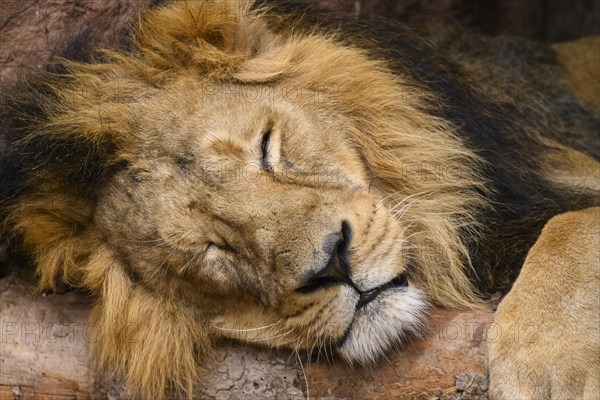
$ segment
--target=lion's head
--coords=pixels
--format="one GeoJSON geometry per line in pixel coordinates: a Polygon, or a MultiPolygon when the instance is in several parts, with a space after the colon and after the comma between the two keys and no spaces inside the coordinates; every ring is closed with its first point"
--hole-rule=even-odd
{"type": "Polygon", "coordinates": [[[364,50],[339,42],[335,35],[295,33],[293,29],[272,30],[266,12],[238,2],[193,2],[180,2],[148,13],[137,26],[132,52],[105,51],[102,59],[90,64],[69,63],[67,74],[48,85],[43,120],[31,130],[21,146],[33,144],[42,156],[35,157],[36,168],[27,169],[28,185],[10,208],[9,224],[23,239],[24,246],[35,256],[42,286],[53,287],[58,279],[90,291],[97,299],[93,315],[100,359],[108,368],[123,370],[131,386],[146,394],[163,392],[169,382],[189,391],[194,381],[198,357],[208,353],[212,341],[223,337],[294,348],[333,347],[349,362],[369,363],[421,327],[428,303],[462,307],[477,301],[464,269],[470,264],[463,236],[472,228],[480,184],[473,171],[477,158],[464,147],[449,124],[428,114],[426,106],[436,100],[423,92],[407,90],[413,83],[364,50]]]}

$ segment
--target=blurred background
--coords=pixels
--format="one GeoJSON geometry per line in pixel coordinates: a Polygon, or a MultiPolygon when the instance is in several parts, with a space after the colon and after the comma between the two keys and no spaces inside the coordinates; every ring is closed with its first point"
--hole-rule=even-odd
{"type": "Polygon", "coordinates": [[[573,39],[583,36],[600,34],[600,0],[448,0],[318,0],[324,7],[354,16],[370,18],[379,16],[405,22],[411,25],[419,25],[454,21],[476,32],[487,34],[512,34],[546,42],[555,42],[573,39]]]}

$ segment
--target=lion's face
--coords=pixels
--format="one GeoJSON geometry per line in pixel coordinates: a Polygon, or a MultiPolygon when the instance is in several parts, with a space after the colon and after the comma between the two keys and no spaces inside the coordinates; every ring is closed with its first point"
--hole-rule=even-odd
{"type": "Polygon", "coordinates": [[[200,309],[215,336],[236,338],[252,342],[303,347],[338,346],[345,359],[368,363],[404,335],[417,331],[426,302],[407,277],[407,249],[409,227],[387,205],[381,193],[372,184],[359,153],[348,140],[351,120],[320,110],[316,93],[296,93],[294,98],[282,96],[283,88],[228,84],[220,85],[183,79],[151,100],[138,106],[139,127],[131,146],[133,154],[126,169],[117,175],[100,200],[95,218],[99,230],[127,263],[131,277],[158,292],[178,292],[178,299],[200,309]]]}

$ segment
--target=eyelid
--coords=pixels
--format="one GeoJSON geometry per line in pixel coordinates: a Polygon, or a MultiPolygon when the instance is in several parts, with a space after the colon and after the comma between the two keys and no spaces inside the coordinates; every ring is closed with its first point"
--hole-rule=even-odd
{"type": "Polygon", "coordinates": [[[270,140],[272,133],[271,129],[269,129],[264,131],[261,140],[261,166],[266,169],[271,169],[268,162],[269,160],[269,148],[270,140]]]}
{"type": "Polygon", "coordinates": [[[224,241],[220,242],[215,242],[211,241],[206,243],[204,252],[208,256],[213,256],[221,252],[230,253],[234,253],[235,251],[228,242],[224,241]]]}
{"type": "Polygon", "coordinates": [[[216,244],[212,242],[210,242],[206,244],[205,249],[205,254],[209,256],[213,255],[218,251],[220,250],[220,247],[216,244]]]}
{"type": "Polygon", "coordinates": [[[266,126],[262,132],[260,145],[261,153],[261,158],[260,160],[262,168],[272,172],[273,167],[271,162],[274,154],[273,143],[273,122],[269,120],[266,126]]]}

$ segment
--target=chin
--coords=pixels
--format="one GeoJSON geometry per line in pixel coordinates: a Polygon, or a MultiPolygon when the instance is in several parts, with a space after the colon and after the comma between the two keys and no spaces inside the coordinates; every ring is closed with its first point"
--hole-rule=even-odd
{"type": "Polygon", "coordinates": [[[338,352],[346,361],[352,364],[371,365],[387,353],[394,347],[400,345],[407,339],[420,336],[425,324],[429,304],[425,299],[424,294],[418,289],[409,286],[404,288],[395,288],[386,290],[370,302],[357,310],[351,325],[338,346],[338,352]]]}

